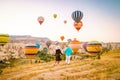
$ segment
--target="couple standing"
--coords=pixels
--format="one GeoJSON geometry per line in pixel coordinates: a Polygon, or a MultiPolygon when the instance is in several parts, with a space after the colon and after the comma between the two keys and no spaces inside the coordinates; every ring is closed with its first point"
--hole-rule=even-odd
{"type": "MultiPolygon", "coordinates": [[[[66,57],[66,64],[70,64],[70,59],[72,54],[72,50],[70,46],[67,46],[65,50],[64,49],[63,53],[65,53],[66,57]]],[[[56,58],[55,64],[53,65],[59,64],[59,63],[61,60],[60,56],[62,53],[61,49],[60,48],[58,45],[56,48],[55,54],[56,58]]]]}

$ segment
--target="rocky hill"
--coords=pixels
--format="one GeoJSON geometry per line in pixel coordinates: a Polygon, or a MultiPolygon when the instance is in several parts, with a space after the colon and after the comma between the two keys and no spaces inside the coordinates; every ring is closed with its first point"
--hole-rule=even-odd
{"type": "Polygon", "coordinates": [[[10,35],[10,41],[8,42],[15,42],[20,43],[18,42],[23,43],[28,43],[41,42],[45,42],[51,40],[49,38],[45,37],[35,37],[28,35],[10,35]]]}

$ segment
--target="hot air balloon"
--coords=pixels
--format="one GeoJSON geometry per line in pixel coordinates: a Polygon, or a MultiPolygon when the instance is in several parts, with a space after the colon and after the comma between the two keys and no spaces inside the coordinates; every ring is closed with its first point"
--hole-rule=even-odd
{"type": "Polygon", "coordinates": [[[67,39],[67,40],[69,44],[72,40],[71,39],[67,39]]]}
{"type": "Polygon", "coordinates": [[[53,17],[56,18],[57,18],[57,14],[53,14],[53,17]]]}
{"type": "Polygon", "coordinates": [[[77,10],[73,12],[72,15],[71,15],[73,20],[77,23],[79,23],[83,17],[83,12],[79,11],[81,10],[77,10]]]}
{"type": "Polygon", "coordinates": [[[85,51],[87,51],[86,47],[88,43],[89,42],[83,42],[83,47],[85,51]]]}
{"type": "Polygon", "coordinates": [[[77,31],[79,31],[83,25],[82,21],[78,22],[79,23],[75,22],[74,21],[74,26],[77,31]]]}
{"type": "Polygon", "coordinates": [[[64,24],[68,23],[66,22],[68,21],[64,20],[64,24]]]}
{"type": "Polygon", "coordinates": [[[9,42],[10,38],[8,34],[0,34],[0,45],[2,45],[2,46],[9,42]]]}
{"type": "Polygon", "coordinates": [[[55,41],[55,45],[58,45],[60,43],[57,41],[55,41]]]}
{"type": "Polygon", "coordinates": [[[30,59],[34,59],[35,54],[37,54],[38,50],[37,46],[33,45],[26,45],[24,48],[24,52],[27,58],[30,59]]]}
{"type": "Polygon", "coordinates": [[[77,53],[78,51],[81,47],[81,45],[80,41],[76,40],[76,38],[74,38],[74,40],[69,43],[71,44],[69,44],[73,51],[73,53],[77,53]]]}
{"type": "Polygon", "coordinates": [[[39,43],[35,43],[36,47],[39,48],[40,48],[40,44],[39,43]]]}
{"type": "Polygon", "coordinates": [[[63,41],[65,37],[64,36],[60,36],[60,39],[63,41]]]}
{"type": "Polygon", "coordinates": [[[97,56],[97,55],[101,50],[102,52],[102,44],[100,42],[96,41],[92,41],[90,42],[86,45],[86,49],[88,53],[89,53],[93,56],[97,56]]]}
{"type": "Polygon", "coordinates": [[[39,15],[38,19],[37,19],[40,25],[44,22],[44,17],[40,16],[39,15]]]}

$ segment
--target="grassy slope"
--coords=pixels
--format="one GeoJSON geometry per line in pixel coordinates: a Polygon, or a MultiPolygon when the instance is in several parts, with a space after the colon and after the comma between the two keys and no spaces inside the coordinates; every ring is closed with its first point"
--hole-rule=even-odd
{"type": "Polygon", "coordinates": [[[81,60],[77,60],[71,61],[71,63],[70,65],[66,65],[63,60],[59,65],[55,66],[53,66],[53,64],[54,62],[41,63],[31,64],[25,64],[17,66],[10,68],[5,68],[0,76],[0,80],[119,80],[120,78],[120,49],[118,50],[110,51],[109,53],[105,53],[102,55],[100,60],[96,59],[95,60],[90,58],[85,59],[81,60]]]}

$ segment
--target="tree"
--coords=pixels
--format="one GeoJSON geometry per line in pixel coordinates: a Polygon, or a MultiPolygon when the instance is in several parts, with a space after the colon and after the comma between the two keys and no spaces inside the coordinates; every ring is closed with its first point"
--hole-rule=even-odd
{"type": "Polygon", "coordinates": [[[51,41],[47,41],[46,44],[49,49],[49,45],[50,46],[52,42],[51,41]]]}
{"type": "Polygon", "coordinates": [[[47,49],[48,47],[48,51],[49,53],[49,48],[52,43],[51,41],[47,41],[46,43],[47,49]]]}

